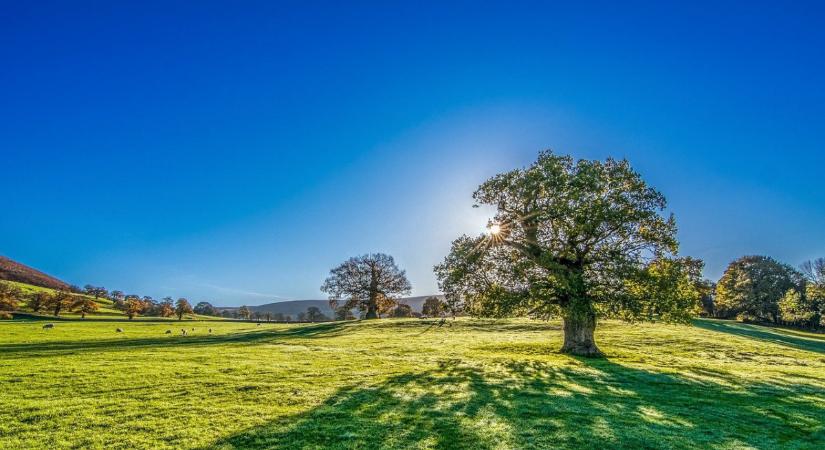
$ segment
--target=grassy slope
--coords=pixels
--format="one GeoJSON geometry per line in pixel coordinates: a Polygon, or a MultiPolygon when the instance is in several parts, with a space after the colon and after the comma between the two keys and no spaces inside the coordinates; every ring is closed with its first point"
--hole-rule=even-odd
{"type": "Polygon", "coordinates": [[[719,321],[701,321],[698,326],[601,324],[597,334],[601,346],[611,357],[601,360],[580,359],[556,353],[562,338],[557,324],[516,320],[493,322],[465,320],[440,328],[427,321],[410,320],[299,325],[231,323],[195,323],[196,330],[184,338],[174,325],[155,323],[62,322],[52,330],[41,330],[41,322],[14,321],[0,324],[0,448],[243,448],[250,447],[293,448],[339,447],[344,448],[513,448],[561,446],[576,447],[825,448],[825,342],[824,337],[719,321]],[[125,333],[114,333],[115,326],[124,326],[125,333]],[[178,331],[174,336],[162,334],[171,328],[178,331]]]}
{"type": "MultiPolygon", "coordinates": [[[[117,319],[127,319],[126,315],[121,311],[114,307],[111,299],[100,297],[96,299],[92,296],[83,294],[73,294],[93,299],[99,305],[99,309],[94,313],[85,315],[87,320],[102,319],[106,320],[117,319]]],[[[2,280],[0,283],[5,283],[13,285],[17,287],[25,294],[44,291],[47,292],[54,292],[53,289],[18,282],[2,280]]],[[[60,313],[60,318],[67,319],[75,319],[80,318],[80,314],[76,312],[65,311],[60,313]]],[[[222,320],[221,318],[191,314],[184,317],[190,319],[222,320]]],[[[174,318],[148,317],[138,316],[133,320],[174,320],[174,318]]],[[[31,310],[26,307],[25,302],[21,302],[19,311],[31,314],[31,310]]],[[[50,318],[51,314],[46,310],[42,310],[38,315],[46,319],[50,318]]]]}

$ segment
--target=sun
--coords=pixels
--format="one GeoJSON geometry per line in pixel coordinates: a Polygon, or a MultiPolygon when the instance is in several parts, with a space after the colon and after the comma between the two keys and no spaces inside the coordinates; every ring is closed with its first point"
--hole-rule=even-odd
{"type": "Polygon", "coordinates": [[[489,226],[488,227],[488,232],[490,235],[495,236],[501,233],[501,226],[497,224],[493,224],[489,226]]]}

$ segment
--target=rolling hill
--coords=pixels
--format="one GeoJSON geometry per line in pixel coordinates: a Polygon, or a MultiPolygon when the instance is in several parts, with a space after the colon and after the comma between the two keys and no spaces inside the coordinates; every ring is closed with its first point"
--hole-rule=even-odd
{"type": "Polygon", "coordinates": [[[20,282],[21,283],[54,289],[68,289],[69,284],[63,281],[20,263],[0,255],[0,280],[20,282]]]}

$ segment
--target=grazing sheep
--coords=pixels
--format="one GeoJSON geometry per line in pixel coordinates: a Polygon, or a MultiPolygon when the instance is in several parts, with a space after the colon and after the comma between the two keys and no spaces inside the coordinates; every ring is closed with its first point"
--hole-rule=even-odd
{"type": "Polygon", "coordinates": [[[195,328],[194,327],[190,330],[195,331],[195,328]]]}
{"type": "Polygon", "coordinates": [[[256,325],[260,327],[261,325],[261,323],[256,323],[258,324],[256,325]]]}
{"type": "Polygon", "coordinates": [[[165,334],[170,334],[173,332],[170,330],[166,330],[165,334]]]}
{"type": "Polygon", "coordinates": [[[52,323],[48,323],[42,326],[43,329],[50,329],[54,328],[54,324],[52,323]]]}
{"type": "Polygon", "coordinates": [[[186,336],[187,333],[185,329],[181,329],[182,335],[185,336],[186,336]]]}
{"type": "Polygon", "coordinates": [[[122,328],[117,328],[116,331],[118,333],[120,333],[124,331],[122,328]]]}
{"type": "Polygon", "coordinates": [[[210,334],[212,333],[212,329],[210,327],[208,330],[209,335],[210,334]]]}

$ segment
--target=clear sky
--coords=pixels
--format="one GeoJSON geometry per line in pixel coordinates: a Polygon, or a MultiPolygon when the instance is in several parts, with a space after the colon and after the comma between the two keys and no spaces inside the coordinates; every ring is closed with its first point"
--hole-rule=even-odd
{"type": "Polygon", "coordinates": [[[0,253],[79,285],[94,283],[136,294],[185,296],[221,305],[258,304],[280,299],[323,298],[318,288],[332,266],[351,256],[376,251],[391,253],[406,270],[418,296],[437,291],[432,269],[459,234],[481,232],[487,212],[471,208],[471,191],[488,176],[530,163],[544,147],[585,158],[624,157],[667,197],[680,227],[681,253],[705,259],[707,276],[716,279],[730,260],[746,254],[767,254],[794,265],[825,253],[825,12],[813,2],[714,2],[673,7],[660,2],[539,3],[425,2],[205,2],[67,2],[7,2],[0,13],[0,253]]]}

